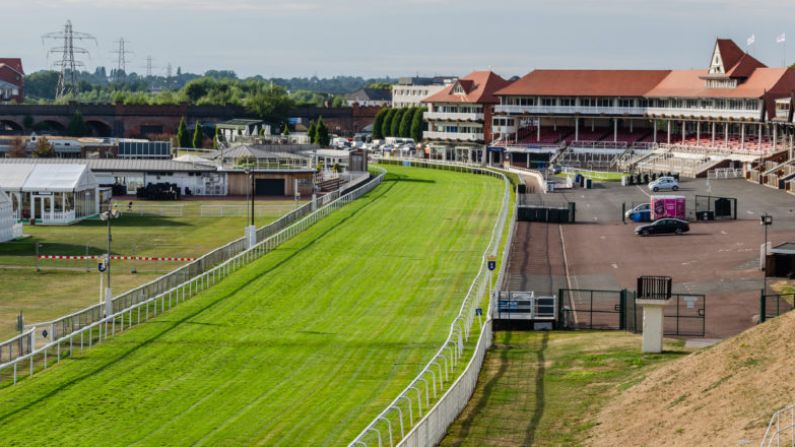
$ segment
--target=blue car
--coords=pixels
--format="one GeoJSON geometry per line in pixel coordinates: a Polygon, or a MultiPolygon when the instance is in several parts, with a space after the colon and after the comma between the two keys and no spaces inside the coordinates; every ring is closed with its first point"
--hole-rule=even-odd
{"type": "Polygon", "coordinates": [[[626,211],[625,217],[629,219],[634,222],[651,222],[651,211],[649,203],[645,203],[637,206],[630,210],[626,211]]]}

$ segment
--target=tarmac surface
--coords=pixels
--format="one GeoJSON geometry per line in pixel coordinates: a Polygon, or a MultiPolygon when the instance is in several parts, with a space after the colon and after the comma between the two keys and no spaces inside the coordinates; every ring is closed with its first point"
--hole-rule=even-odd
{"type": "Polygon", "coordinates": [[[637,278],[643,275],[659,275],[672,276],[674,293],[706,295],[706,338],[723,338],[734,335],[754,325],[758,317],[760,290],[763,286],[763,276],[759,268],[759,256],[765,233],[758,217],[766,212],[774,217],[768,236],[773,246],[795,240],[795,196],[782,191],[751,183],[742,179],[722,180],[691,179],[683,181],[681,191],[661,193],[686,196],[691,231],[684,235],[641,237],[634,234],[635,222],[622,223],[622,203],[629,209],[634,204],[648,201],[651,193],[645,186],[622,186],[616,183],[602,183],[591,189],[559,190],[537,199],[549,202],[574,201],[577,208],[577,224],[518,223],[511,254],[508,282],[509,290],[534,290],[536,295],[555,294],[562,288],[611,290],[635,289],[637,278]],[[695,195],[706,195],[737,198],[737,219],[695,223],[695,195]]]}

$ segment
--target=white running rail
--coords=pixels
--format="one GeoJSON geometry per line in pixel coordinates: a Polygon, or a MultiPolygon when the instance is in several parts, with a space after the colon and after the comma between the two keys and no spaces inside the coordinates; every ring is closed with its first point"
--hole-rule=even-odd
{"type": "Polygon", "coordinates": [[[795,447],[795,404],[792,404],[775,412],[771,418],[760,447],[779,447],[786,446],[795,447]]]}
{"type": "Polygon", "coordinates": [[[487,268],[487,257],[497,255],[508,217],[512,217],[508,241],[504,252],[497,283],[501,284],[504,273],[514,225],[510,206],[511,186],[506,174],[476,165],[425,160],[380,160],[384,163],[401,163],[427,168],[452,170],[492,176],[502,179],[505,187],[499,216],[492,230],[490,241],[483,255],[480,269],[470,286],[457,316],[451,324],[448,337],[437,352],[420,372],[394,400],[362,430],[348,446],[429,446],[437,444],[444,436],[448,428],[466,405],[474,390],[485,354],[492,341],[491,308],[491,297],[487,297],[490,289],[491,274],[487,268]],[[480,333],[471,358],[457,378],[458,366],[466,357],[464,352],[476,318],[479,322],[480,333]],[[478,316],[476,311],[487,298],[487,309],[478,316]]]}

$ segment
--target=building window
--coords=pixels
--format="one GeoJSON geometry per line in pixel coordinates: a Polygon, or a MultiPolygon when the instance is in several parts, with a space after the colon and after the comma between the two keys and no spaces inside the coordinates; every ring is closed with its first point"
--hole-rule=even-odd
{"type": "Polygon", "coordinates": [[[563,97],[561,98],[560,99],[560,105],[563,106],[567,107],[571,107],[575,105],[575,98],[569,97],[563,97]]]}
{"type": "Polygon", "coordinates": [[[592,107],[596,106],[596,99],[594,98],[580,98],[580,106],[585,107],[592,107]]]}
{"type": "Polygon", "coordinates": [[[598,98],[597,103],[598,107],[612,107],[613,103],[612,99],[608,98],[598,98]]]}
{"type": "Polygon", "coordinates": [[[553,106],[554,106],[556,102],[556,98],[550,98],[546,97],[541,99],[541,105],[546,107],[553,106]]]}
{"type": "Polygon", "coordinates": [[[619,103],[619,107],[624,108],[632,108],[634,105],[634,101],[633,99],[625,98],[619,98],[618,103],[619,103]]]}

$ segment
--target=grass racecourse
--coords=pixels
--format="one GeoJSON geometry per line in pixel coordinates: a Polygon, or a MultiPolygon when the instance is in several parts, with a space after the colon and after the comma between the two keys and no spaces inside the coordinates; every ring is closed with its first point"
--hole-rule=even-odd
{"type": "Polygon", "coordinates": [[[424,169],[392,167],[386,181],[374,191],[329,216],[299,236],[205,292],[151,322],[142,325],[20,383],[0,389],[0,445],[213,445],[264,445],[309,446],[347,444],[416,375],[440,345],[479,266],[501,203],[502,183],[495,178],[424,169]]]}
{"type": "MultiPolygon", "coordinates": [[[[99,220],[90,220],[68,226],[25,226],[25,232],[30,238],[0,244],[0,284],[14,284],[13,288],[0,286],[0,341],[16,335],[15,325],[17,312],[23,311],[27,323],[46,321],[96,303],[99,295],[99,275],[96,268],[96,261],[64,261],[36,260],[36,244],[40,244],[39,253],[43,255],[104,255],[107,248],[107,225],[99,220]]],[[[242,201],[197,200],[176,202],[134,201],[133,213],[127,212],[127,201],[119,203],[123,216],[113,223],[113,254],[161,257],[198,257],[243,235],[242,229],[247,221],[244,213],[238,216],[201,217],[200,208],[207,205],[219,205],[244,208],[248,205],[242,201]],[[182,216],[136,215],[143,209],[160,206],[181,209],[182,216]]],[[[152,280],[184,264],[183,262],[154,262],[114,261],[112,265],[114,291],[116,295],[152,280]]],[[[259,201],[257,205],[262,208],[256,219],[257,226],[264,226],[298,206],[292,201],[259,201]]]]}

